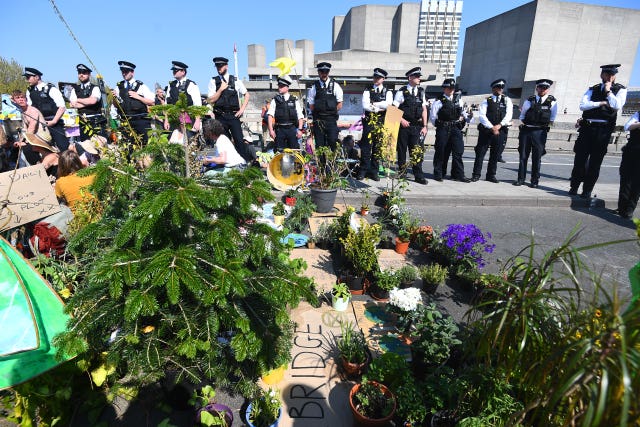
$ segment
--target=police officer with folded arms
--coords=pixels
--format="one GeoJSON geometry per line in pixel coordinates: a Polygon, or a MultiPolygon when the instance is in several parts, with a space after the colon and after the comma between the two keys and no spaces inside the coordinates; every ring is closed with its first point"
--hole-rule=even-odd
{"type": "Polygon", "coordinates": [[[380,150],[383,134],[374,128],[381,128],[384,124],[385,114],[387,107],[393,103],[393,93],[384,86],[384,81],[388,74],[384,69],[378,68],[374,68],[373,73],[373,84],[364,90],[362,98],[362,106],[364,111],[363,130],[360,145],[361,153],[360,170],[357,178],[361,180],[368,177],[376,181],[380,180],[378,175],[380,150]]]}
{"type": "Polygon", "coordinates": [[[486,180],[493,183],[499,183],[496,177],[497,167],[502,148],[506,142],[508,134],[508,127],[512,119],[513,109],[512,100],[508,97],[504,96],[503,91],[507,81],[503,79],[497,79],[491,83],[492,94],[480,104],[479,111],[478,140],[475,149],[475,158],[472,179],[473,182],[480,180],[484,158],[488,149],[490,153],[487,167],[486,180]]]}
{"type": "Polygon", "coordinates": [[[277,150],[282,151],[286,148],[295,149],[299,149],[299,139],[302,138],[303,132],[304,118],[302,109],[296,97],[289,93],[289,88],[292,83],[290,77],[285,75],[277,78],[278,94],[271,101],[267,110],[268,122],[268,130],[269,134],[274,141],[277,150]]]}
{"type": "Polygon", "coordinates": [[[343,98],[343,91],[339,84],[332,78],[329,75],[332,65],[327,62],[321,62],[316,65],[319,78],[312,86],[308,92],[307,100],[313,115],[313,133],[316,147],[329,146],[333,152],[337,149],[338,133],[337,122],[339,115],[338,111],[342,108],[343,98]]]}
{"type": "Polygon", "coordinates": [[[250,95],[243,83],[234,76],[228,73],[228,59],[224,57],[214,57],[213,62],[219,75],[212,77],[208,86],[208,102],[212,103],[215,118],[223,124],[227,132],[227,136],[232,137],[234,146],[239,154],[249,163],[254,160],[251,151],[244,142],[240,118],[243,114],[249,102],[250,95]],[[240,97],[244,98],[241,106],[240,102],[240,97]]]}
{"type": "MultiPolygon", "coordinates": [[[[187,106],[202,106],[202,101],[199,88],[195,82],[186,77],[187,73],[188,65],[180,61],[172,61],[171,71],[173,72],[174,78],[165,89],[166,97],[166,104],[176,104],[179,98],[179,95],[184,93],[186,97],[187,106]]],[[[197,133],[201,128],[201,117],[195,117],[191,130],[197,133]]],[[[170,130],[169,120],[165,117],[164,124],[164,130],[170,130]]]]}
{"type": "Polygon", "coordinates": [[[620,173],[620,184],[617,212],[622,218],[629,219],[632,217],[637,205],[640,195],[640,113],[636,112],[627,122],[624,127],[624,130],[629,132],[629,138],[627,143],[622,149],[622,157],[619,171],[620,173]]]}
{"type": "Polygon", "coordinates": [[[453,180],[466,183],[471,182],[469,178],[465,177],[464,165],[462,161],[462,157],[464,150],[464,143],[462,135],[462,131],[466,124],[466,119],[462,101],[458,94],[454,94],[456,87],[455,79],[447,78],[442,83],[443,92],[432,105],[430,117],[431,122],[436,128],[436,134],[434,148],[434,179],[442,182],[445,168],[445,152],[447,148],[451,150],[452,158],[451,176],[453,180]]]}
{"type": "Polygon", "coordinates": [[[579,134],[574,146],[575,157],[573,169],[571,175],[569,195],[576,195],[580,184],[583,184],[581,198],[589,198],[599,176],[600,168],[609,144],[615,127],[617,115],[626,102],[627,90],[624,86],[615,82],[620,64],[609,64],[601,66],[601,82],[588,89],[583,96],[580,105],[580,109],[583,113],[580,123],[579,134]]]}
{"type": "Polygon", "coordinates": [[[61,152],[69,148],[69,141],[66,136],[62,116],[66,109],[65,102],[62,94],[59,89],[52,84],[41,80],[42,73],[37,69],[30,67],[26,67],[23,75],[27,80],[29,87],[26,93],[28,105],[32,105],[40,111],[44,117],[53,139],[54,143],[61,152]]]}
{"type": "Polygon", "coordinates": [[[525,101],[521,110],[520,119],[522,123],[520,127],[518,153],[519,151],[519,160],[518,179],[512,184],[518,186],[523,185],[526,178],[529,155],[531,154],[531,188],[537,188],[539,184],[541,158],[545,153],[545,148],[547,136],[550,126],[555,119],[557,114],[557,101],[553,96],[548,93],[553,81],[548,79],[541,79],[536,81],[536,95],[530,97],[525,101]]]}
{"type": "Polygon", "coordinates": [[[118,110],[119,114],[128,121],[135,133],[139,135],[143,144],[146,143],[148,137],[147,132],[151,126],[151,119],[148,115],[148,106],[153,106],[155,103],[155,94],[141,81],[134,78],[136,65],[127,61],[118,61],[123,80],[118,82],[114,94],[121,104],[118,110]]]}
{"type": "Polygon", "coordinates": [[[91,82],[91,74],[92,70],[87,66],[79,63],[76,67],[78,75],[78,83],[72,85],[72,90],[69,96],[69,102],[71,107],[77,109],[80,120],[80,141],[88,140],[92,135],[97,134],[106,137],[105,124],[107,120],[104,116],[101,101],[101,93],[99,87],[91,82]]]}

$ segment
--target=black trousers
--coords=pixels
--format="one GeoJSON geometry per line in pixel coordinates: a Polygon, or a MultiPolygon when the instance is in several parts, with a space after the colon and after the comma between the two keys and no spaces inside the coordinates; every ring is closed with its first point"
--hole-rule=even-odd
{"type": "Polygon", "coordinates": [[[451,177],[454,179],[462,179],[465,177],[464,166],[462,161],[462,157],[464,150],[464,143],[461,130],[456,126],[447,126],[441,125],[436,128],[436,134],[434,148],[434,157],[433,161],[434,169],[434,178],[443,178],[446,170],[446,163],[448,159],[447,151],[451,153],[452,159],[451,177]]]}
{"type": "Polygon", "coordinates": [[[547,132],[545,128],[533,128],[524,126],[520,128],[519,139],[519,144],[518,148],[519,156],[518,181],[525,181],[527,173],[527,166],[529,157],[531,154],[531,183],[535,184],[539,183],[541,158],[545,152],[545,148],[547,136],[547,132]]]}
{"type": "Polygon", "coordinates": [[[337,146],[338,136],[337,119],[326,119],[314,118],[313,125],[313,134],[316,148],[324,146],[330,147],[332,151],[335,151],[337,146]]]}
{"type": "Polygon", "coordinates": [[[367,174],[371,176],[377,176],[379,169],[379,161],[381,142],[382,134],[376,135],[373,132],[373,124],[377,124],[381,127],[384,123],[384,115],[379,116],[373,116],[370,120],[366,116],[363,121],[363,128],[362,137],[359,144],[361,152],[360,159],[361,174],[367,174]]]}
{"type": "Polygon", "coordinates": [[[58,149],[62,152],[68,149],[69,145],[69,140],[66,136],[63,121],[61,118],[54,126],[49,126],[50,133],[52,137],[53,142],[58,149]]]}
{"type": "Polygon", "coordinates": [[[581,183],[583,183],[583,192],[588,193],[592,191],[599,176],[600,168],[605,155],[606,155],[608,145],[611,139],[611,129],[606,125],[601,127],[581,127],[579,135],[574,146],[574,164],[571,176],[570,184],[571,188],[577,190],[581,183]]]}
{"type": "Polygon", "coordinates": [[[423,178],[422,166],[424,154],[424,143],[420,137],[421,125],[416,126],[400,127],[398,135],[397,146],[398,169],[400,173],[404,175],[406,173],[407,153],[408,150],[410,156],[415,146],[421,147],[423,155],[416,163],[412,164],[412,170],[415,179],[423,178]]]}
{"type": "Polygon", "coordinates": [[[147,144],[148,138],[148,131],[151,127],[151,119],[142,115],[141,117],[133,117],[128,119],[131,126],[135,132],[140,138],[141,144],[143,146],[147,144]]]}
{"type": "Polygon", "coordinates": [[[275,142],[277,151],[282,151],[286,148],[295,149],[299,149],[300,147],[297,136],[296,137],[297,129],[294,125],[290,127],[276,127],[275,132],[275,142]]]}
{"type": "Polygon", "coordinates": [[[483,128],[479,130],[478,141],[474,149],[475,153],[475,158],[473,172],[472,176],[478,178],[481,176],[484,159],[488,149],[489,151],[489,157],[486,176],[488,178],[495,178],[497,169],[497,163],[501,153],[501,146],[503,146],[503,141],[506,143],[508,132],[507,128],[501,128],[498,135],[494,135],[489,129],[483,128]]]}
{"type": "Polygon", "coordinates": [[[244,141],[240,118],[235,117],[235,113],[218,113],[216,115],[216,119],[222,123],[226,131],[227,135],[233,142],[235,148],[238,153],[247,163],[251,163],[254,160],[252,152],[244,141]]]}
{"type": "Polygon", "coordinates": [[[629,142],[622,150],[622,157],[620,167],[620,183],[618,205],[618,213],[631,216],[636,208],[640,195],[640,143],[635,143],[629,142]]]}

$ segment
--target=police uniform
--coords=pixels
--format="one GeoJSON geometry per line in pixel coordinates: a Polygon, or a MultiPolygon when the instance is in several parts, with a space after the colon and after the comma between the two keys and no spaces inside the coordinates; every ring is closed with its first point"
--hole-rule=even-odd
{"type": "MultiPolygon", "coordinates": [[[[338,112],[343,101],[343,91],[339,84],[331,77],[327,77],[326,82],[319,79],[315,82],[309,90],[307,100],[311,108],[313,115],[313,133],[316,147],[329,146],[334,152],[337,146],[338,134],[337,121],[339,116],[338,112]]],[[[331,68],[331,64],[327,62],[321,62],[316,65],[318,72],[329,72],[331,68]]]]}
{"type": "MultiPolygon", "coordinates": [[[[180,78],[177,78],[171,81],[165,89],[166,97],[166,104],[175,104],[179,99],[180,94],[184,94],[186,98],[187,106],[202,106],[202,101],[200,91],[196,83],[186,77],[186,72],[189,66],[184,63],[179,61],[172,61],[172,65],[171,70],[175,73],[179,71],[184,71],[185,75],[180,78]]],[[[173,125],[172,130],[178,127],[177,125],[173,125]]]]}
{"type": "MultiPolygon", "coordinates": [[[[129,96],[129,91],[133,91],[138,93],[142,97],[149,100],[155,101],[155,96],[147,86],[142,81],[132,78],[129,80],[123,80],[117,83],[118,95],[120,99],[120,106],[118,113],[126,118],[132,128],[141,138],[143,144],[146,143],[148,137],[147,132],[151,126],[151,119],[148,115],[148,109],[147,104],[139,100],[129,96]]],[[[118,64],[121,70],[125,72],[135,70],[136,65],[127,61],[119,61],[118,64]]]]}
{"type": "MultiPolygon", "coordinates": [[[[449,97],[444,93],[439,96],[433,104],[431,110],[431,122],[436,128],[436,134],[434,148],[434,178],[441,182],[444,176],[445,164],[445,151],[450,150],[452,155],[452,161],[451,176],[453,180],[464,182],[470,182],[470,179],[465,177],[464,168],[462,157],[464,150],[464,143],[462,135],[462,130],[466,124],[462,102],[459,96],[459,92],[455,92],[449,97]]],[[[443,81],[442,88],[455,88],[455,79],[448,78],[443,81]]]]}
{"type": "MultiPolygon", "coordinates": [[[[382,134],[373,132],[374,127],[382,127],[384,124],[384,118],[387,107],[393,103],[393,96],[392,91],[385,88],[381,80],[378,85],[373,84],[363,92],[362,99],[362,105],[364,112],[363,128],[362,137],[360,143],[361,154],[360,171],[357,179],[363,179],[366,175],[376,181],[379,180],[378,174],[381,140],[382,134]]],[[[383,79],[387,77],[388,73],[384,70],[380,68],[374,68],[373,73],[374,81],[379,78],[383,79]]]]}
{"type": "MultiPolygon", "coordinates": [[[[579,135],[574,146],[575,157],[571,177],[569,194],[575,195],[582,182],[583,186],[581,197],[589,198],[598,178],[602,161],[607,152],[607,147],[611,140],[611,135],[615,127],[618,111],[622,109],[626,101],[627,89],[614,81],[608,92],[606,90],[604,82],[597,84],[587,90],[580,103],[580,108],[583,112],[579,130],[579,135]],[[600,104],[606,100],[605,106],[600,104]]],[[[613,77],[618,71],[619,64],[601,65],[602,71],[601,75],[606,73],[613,77]]]]}
{"type": "Polygon", "coordinates": [[[83,83],[80,79],[79,83],[73,84],[69,99],[72,104],[81,100],[91,99],[96,102],[84,106],[78,105],[77,108],[80,121],[80,141],[84,141],[90,139],[92,135],[97,134],[106,137],[105,125],[107,120],[104,116],[101,102],[102,98],[101,92],[99,87],[90,81],[90,74],[92,70],[84,64],[78,64],[76,67],[78,74],[82,74],[87,75],[87,79],[83,83]]]}
{"type": "MultiPolygon", "coordinates": [[[[302,137],[303,111],[296,97],[289,93],[287,89],[285,93],[280,93],[272,99],[267,110],[268,120],[274,121],[268,125],[269,129],[273,129],[275,133],[274,141],[277,150],[281,151],[286,148],[295,149],[300,149],[298,136],[302,137]]],[[[286,75],[277,79],[278,86],[284,90],[291,85],[291,81],[286,75]]]]}
{"type": "MultiPolygon", "coordinates": [[[[545,152],[546,139],[550,124],[555,120],[557,113],[557,104],[556,99],[551,95],[547,94],[540,96],[539,94],[530,97],[525,101],[521,110],[520,119],[523,123],[520,127],[518,153],[519,151],[519,161],[518,178],[513,184],[517,186],[524,184],[526,178],[529,155],[531,154],[531,187],[536,188],[539,182],[541,159],[545,152]]],[[[536,81],[536,88],[541,88],[544,93],[554,82],[548,79],[541,79],[536,81]]]]}
{"type": "MultiPolygon", "coordinates": [[[[223,91],[213,105],[213,109],[216,119],[220,121],[224,126],[227,132],[227,136],[232,138],[236,151],[248,162],[253,162],[253,157],[247,145],[243,141],[243,136],[241,122],[236,113],[241,109],[240,100],[241,96],[248,97],[248,92],[243,83],[234,76],[226,72],[213,77],[208,84],[208,97],[214,96],[224,80],[229,86],[223,91]]],[[[229,64],[228,63],[229,59],[222,57],[214,57],[213,61],[217,69],[229,64]]]]}
{"type": "Polygon", "coordinates": [[[472,181],[478,181],[481,175],[484,158],[488,149],[490,153],[487,167],[486,180],[495,183],[499,182],[496,177],[497,165],[501,153],[501,149],[506,142],[508,134],[508,130],[512,117],[513,107],[511,99],[503,94],[502,91],[506,84],[505,79],[497,79],[491,83],[491,88],[494,93],[482,102],[479,107],[479,111],[478,140],[475,149],[475,159],[472,177],[472,181]],[[500,127],[494,135],[493,128],[499,124],[500,127]]]}
{"type": "MultiPolygon", "coordinates": [[[[56,117],[59,108],[66,108],[64,99],[59,89],[50,83],[46,83],[40,80],[37,84],[29,87],[26,93],[27,103],[38,109],[42,114],[46,121],[51,121],[56,117]]],[[[57,122],[52,126],[48,126],[54,142],[57,147],[61,152],[67,150],[69,146],[69,141],[66,136],[63,121],[61,115],[57,122]]],[[[23,76],[27,77],[32,76],[42,77],[42,73],[37,69],[26,66],[23,76]]]]}
{"type": "Polygon", "coordinates": [[[622,149],[622,157],[620,167],[620,185],[617,211],[620,216],[627,219],[632,217],[640,196],[640,163],[640,127],[636,127],[640,120],[640,113],[636,112],[627,122],[624,127],[624,131],[629,131],[629,138],[627,143],[622,149]],[[632,125],[637,125],[633,129],[629,130],[632,125]]]}

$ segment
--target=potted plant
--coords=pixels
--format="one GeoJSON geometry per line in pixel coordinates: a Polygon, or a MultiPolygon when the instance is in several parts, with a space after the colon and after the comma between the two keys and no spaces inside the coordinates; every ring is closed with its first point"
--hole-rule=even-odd
{"type": "Polygon", "coordinates": [[[196,424],[202,426],[215,426],[230,427],[234,420],[232,409],[225,405],[214,402],[215,392],[212,386],[208,385],[194,391],[189,403],[195,407],[197,412],[196,417],[196,424]]]}
{"type": "Polygon", "coordinates": [[[312,199],[316,206],[316,211],[320,213],[325,213],[330,212],[333,208],[338,188],[342,188],[346,185],[346,181],[342,175],[347,169],[348,164],[345,160],[342,150],[337,150],[333,151],[327,146],[316,148],[313,154],[313,160],[314,166],[312,169],[311,178],[312,182],[309,186],[312,199]]]}
{"type": "Polygon", "coordinates": [[[283,203],[281,202],[277,202],[274,206],[272,212],[274,219],[274,223],[277,225],[282,225],[284,222],[286,211],[283,203]]]}
{"type": "Polygon", "coordinates": [[[294,207],[296,204],[297,198],[299,194],[299,192],[297,188],[291,188],[286,191],[284,196],[285,200],[285,204],[288,206],[294,207]]]}
{"type": "Polygon", "coordinates": [[[341,335],[335,338],[335,346],[339,354],[342,370],[348,377],[362,374],[363,370],[370,360],[368,351],[368,347],[362,330],[355,330],[351,323],[341,323],[341,335]]]}
{"type": "Polygon", "coordinates": [[[379,250],[376,248],[380,240],[381,224],[374,224],[370,225],[366,221],[362,221],[357,231],[350,228],[346,237],[340,239],[345,251],[345,257],[352,269],[355,276],[350,285],[350,289],[363,289],[365,276],[377,269],[379,250]]]}
{"type": "Polygon", "coordinates": [[[400,282],[400,287],[404,288],[412,286],[418,277],[418,271],[413,265],[406,264],[398,269],[396,273],[400,282]]]}
{"type": "Polygon", "coordinates": [[[400,254],[405,254],[408,250],[410,242],[410,234],[406,229],[401,229],[398,231],[398,235],[395,240],[395,251],[400,254]]]}
{"type": "Polygon", "coordinates": [[[388,300],[389,296],[389,292],[393,289],[398,287],[400,282],[398,277],[396,273],[393,269],[389,269],[380,271],[375,274],[375,280],[374,285],[372,289],[371,294],[373,298],[380,301],[384,301],[388,300]]]}
{"type": "Polygon", "coordinates": [[[397,403],[396,399],[392,392],[384,385],[373,381],[365,381],[365,382],[354,385],[350,392],[349,401],[354,419],[358,425],[382,426],[386,425],[392,419],[396,409],[397,403]]]}
{"type": "Polygon", "coordinates": [[[418,288],[411,287],[402,289],[392,289],[389,294],[389,302],[386,309],[397,316],[396,326],[400,334],[400,339],[409,345],[412,340],[412,333],[414,329],[414,324],[418,323],[419,316],[422,314],[421,306],[422,302],[422,295],[418,288]]]}
{"type": "Polygon", "coordinates": [[[369,200],[370,196],[369,197],[369,192],[365,190],[363,190],[363,199],[360,208],[360,213],[363,217],[364,216],[368,215],[370,210],[369,204],[369,200]]]}
{"type": "Polygon", "coordinates": [[[270,389],[266,391],[260,390],[256,397],[248,406],[246,412],[246,417],[247,425],[251,427],[273,427],[278,425],[282,412],[282,405],[277,391],[273,389],[270,389]]]}
{"type": "Polygon", "coordinates": [[[415,231],[412,236],[412,240],[419,249],[426,252],[429,248],[434,238],[434,229],[430,226],[419,226],[415,231]]]}
{"type": "Polygon", "coordinates": [[[348,307],[350,300],[351,294],[347,285],[344,283],[337,282],[339,283],[334,284],[331,292],[332,298],[332,307],[337,311],[345,311],[348,307]]]}
{"type": "Polygon", "coordinates": [[[444,284],[449,272],[447,267],[442,266],[436,263],[425,265],[426,266],[421,266],[419,270],[420,274],[423,284],[423,290],[427,293],[433,294],[437,290],[438,286],[444,284]]]}
{"type": "Polygon", "coordinates": [[[310,235],[308,241],[307,240],[307,245],[308,249],[315,249],[316,247],[316,238],[312,235],[310,235]]]}
{"type": "Polygon", "coordinates": [[[297,233],[302,233],[306,231],[308,227],[308,220],[312,215],[316,208],[309,195],[298,192],[297,201],[293,207],[291,208],[289,213],[285,220],[284,225],[289,231],[297,233]]]}

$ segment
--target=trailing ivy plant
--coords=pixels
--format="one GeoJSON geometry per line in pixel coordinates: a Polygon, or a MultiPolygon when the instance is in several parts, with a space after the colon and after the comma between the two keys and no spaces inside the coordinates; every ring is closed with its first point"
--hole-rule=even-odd
{"type": "Polygon", "coordinates": [[[205,178],[185,177],[164,159],[184,159],[163,139],[152,136],[146,151],[156,153],[149,169],[139,170],[130,164],[121,166],[108,159],[100,161],[94,169],[96,175],[95,190],[105,203],[105,212],[100,220],[87,226],[70,241],[69,250],[84,263],[88,272],[66,307],[73,316],[67,331],[54,339],[60,351],[91,359],[103,353],[106,365],[115,367],[106,384],[120,383],[137,387],[161,379],[167,370],[177,371],[179,379],[215,381],[216,385],[230,385],[245,393],[252,392],[254,380],[263,372],[288,362],[293,328],[288,309],[295,306],[303,299],[315,300],[312,281],[299,275],[303,262],[289,259],[288,249],[280,241],[281,233],[264,224],[254,221],[259,201],[273,198],[260,170],[235,171],[211,181],[205,178]]]}

